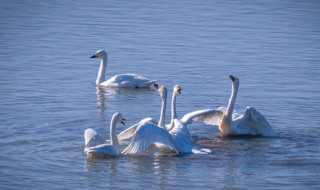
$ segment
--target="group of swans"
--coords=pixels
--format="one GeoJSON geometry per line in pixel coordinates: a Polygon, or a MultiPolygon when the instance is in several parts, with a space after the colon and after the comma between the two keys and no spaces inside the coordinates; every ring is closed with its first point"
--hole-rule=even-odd
{"type": "Polygon", "coordinates": [[[144,118],[138,123],[121,132],[117,136],[115,130],[117,121],[124,124],[124,117],[119,113],[115,113],[111,119],[110,130],[110,137],[111,144],[103,140],[103,137],[94,130],[90,128],[85,130],[84,139],[85,137],[85,148],[84,150],[88,157],[99,157],[135,154],[142,152],[152,145],[155,145],[159,150],[173,152],[179,154],[187,154],[191,153],[200,154],[206,154],[211,153],[211,149],[197,149],[193,144],[191,135],[186,126],[194,121],[201,121],[207,124],[217,126],[222,136],[237,135],[260,135],[268,137],[273,137],[277,135],[268,122],[265,117],[252,107],[247,107],[243,115],[233,113],[236,98],[239,87],[239,79],[231,75],[230,78],[232,82],[232,90],[228,105],[225,111],[223,108],[198,110],[184,115],[182,119],[178,119],[176,111],[176,99],[178,94],[181,94],[181,89],[179,85],[174,86],[173,91],[171,109],[171,120],[169,124],[165,124],[165,117],[167,98],[167,89],[162,85],[155,84],[155,81],[133,74],[116,75],[107,81],[103,82],[105,73],[107,58],[107,53],[103,50],[98,50],[91,58],[98,57],[102,59],[96,83],[96,85],[112,87],[148,87],[153,84],[157,89],[161,97],[162,101],[160,116],[159,122],[152,118],[144,118]],[[122,140],[132,138],[129,144],[121,153],[120,149],[119,140],[122,140]]]}

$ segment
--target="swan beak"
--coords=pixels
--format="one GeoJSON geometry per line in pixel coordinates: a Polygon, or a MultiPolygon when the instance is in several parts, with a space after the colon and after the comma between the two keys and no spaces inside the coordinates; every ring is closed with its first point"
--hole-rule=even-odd
{"type": "Polygon", "coordinates": [[[127,121],[123,118],[121,121],[121,124],[125,125],[124,121],[127,121]]]}
{"type": "Polygon", "coordinates": [[[159,85],[155,83],[154,84],[155,88],[158,89],[159,89],[159,85]]]}
{"type": "Polygon", "coordinates": [[[96,53],[89,58],[97,58],[99,54],[97,53],[96,53]]]}
{"type": "Polygon", "coordinates": [[[231,75],[230,74],[230,79],[233,81],[237,80],[236,79],[236,77],[235,77],[231,75]]]}
{"type": "Polygon", "coordinates": [[[181,89],[177,90],[179,94],[181,94],[181,90],[183,89],[179,88],[181,89]]]}

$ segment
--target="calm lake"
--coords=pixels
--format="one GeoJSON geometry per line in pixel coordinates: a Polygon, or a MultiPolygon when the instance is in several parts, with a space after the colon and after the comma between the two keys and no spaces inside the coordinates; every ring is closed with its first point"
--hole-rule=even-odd
{"type": "MultiPolygon", "coordinates": [[[[83,1],[11,1],[0,1],[0,128],[0,189],[184,189],[320,189],[320,116],[320,1],[263,0],[259,1],[244,0],[240,1],[105,1],[101,0],[83,1]],[[231,91],[230,74],[239,77],[240,85],[235,110],[243,114],[246,107],[251,106],[260,111],[279,134],[277,138],[220,137],[217,127],[196,123],[188,126],[197,146],[211,149],[212,153],[208,155],[194,155],[162,156],[151,150],[139,156],[121,156],[116,158],[87,160],[84,151],[84,130],[91,127],[109,139],[109,128],[111,116],[116,112],[122,113],[126,120],[126,126],[118,125],[119,132],[146,117],[159,118],[161,99],[155,88],[126,90],[122,89],[97,88],[95,84],[100,60],[88,58],[101,48],[108,52],[107,79],[116,74],[134,73],[156,80],[167,87],[170,100],[173,86],[179,84],[183,90],[177,101],[177,113],[180,118],[185,114],[194,110],[227,106],[231,91]]],[[[167,123],[170,117],[170,105],[168,100],[167,123]]]]}

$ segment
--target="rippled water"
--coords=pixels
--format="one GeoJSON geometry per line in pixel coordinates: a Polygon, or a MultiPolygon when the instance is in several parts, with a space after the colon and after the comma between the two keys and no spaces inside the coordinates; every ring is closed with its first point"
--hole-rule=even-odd
{"type": "Polygon", "coordinates": [[[79,1],[71,3],[64,1],[0,1],[0,119],[2,131],[0,135],[0,189],[142,189],[262,189],[320,189],[319,175],[320,169],[319,111],[320,39],[320,4],[316,1],[297,2],[287,1],[246,1],[234,2],[216,1],[180,2],[166,1],[157,2],[141,1],[79,1]],[[230,74],[238,76],[241,82],[235,109],[242,113],[247,106],[253,106],[265,115],[276,131],[280,134],[280,138],[221,138],[216,128],[199,123],[192,124],[189,128],[195,139],[208,139],[195,142],[198,146],[210,148],[213,153],[209,155],[160,156],[151,151],[139,156],[107,159],[87,160],[83,152],[83,131],[91,126],[108,137],[110,118],[114,112],[121,112],[127,120],[127,126],[119,126],[119,131],[148,116],[159,118],[161,99],[155,90],[126,90],[98,89],[94,86],[99,62],[88,58],[98,49],[106,49],[109,54],[107,77],[120,73],[135,73],[157,80],[171,91],[174,84],[180,84],[183,90],[178,99],[178,117],[197,109],[212,108],[227,105],[231,89],[230,74]]]}

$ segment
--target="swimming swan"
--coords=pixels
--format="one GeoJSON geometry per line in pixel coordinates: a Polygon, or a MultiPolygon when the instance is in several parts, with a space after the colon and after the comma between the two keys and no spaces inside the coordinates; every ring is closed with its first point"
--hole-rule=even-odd
{"type": "MultiPolygon", "coordinates": [[[[193,145],[192,138],[187,128],[187,124],[195,117],[199,116],[199,113],[193,115],[189,114],[189,116],[184,118],[185,120],[181,121],[177,118],[176,111],[176,98],[178,94],[181,94],[181,90],[180,86],[176,85],[173,91],[172,106],[173,124],[172,128],[169,132],[163,125],[164,124],[164,120],[160,122],[162,126],[158,126],[149,122],[140,123],[140,124],[135,131],[132,139],[130,143],[122,153],[125,154],[134,154],[145,150],[152,144],[158,143],[163,144],[171,148],[174,152],[179,153],[186,154],[190,153],[203,154],[207,154],[212,152],[208,149],[196,149],[193,145]]],[[[161,116],[163,116],[162,113],[161,111],[161,116]]]]}
{"type": "Polygon", "coordinates": [[[226,111],[222,111],[222,109],[213,110],[208,108],[206,116],[205,114],[195,118],[192,120],[199,120],[204,122],[210,125],[218,125],[219,129],[223,136],[232,135],[260,135],[268,137],[272,137],[277,136],[277,134],[270,125],[264,116],[260,113],[253,107],[247,107],[245,111],[244,115],[237,115],[233,113],[236,98],[239,87],[239,79],[231,75],[229,76],[232,81],[232,91],[226,111]]]}
{"type": "Polygon", "coordinates": [[[144,88],[148,87],[156,82],[155,80],[151,80],[147,78],[134,74],[122,74],[116,75],[105,81],[105,76],[107,64],[107,57],[108,57],[107,53],[103,50],[98,50],[94,55],[89,58],[101,58],[101,61],[99,70],[98,75],[96,81],[96,85],[100,86],[111,87],[117,87],[138,88],[144,88]]]}
{"type": "Polygon", "coordinates": [[[118,139],[116,133],[115,134],[116,126],[117,122],[124,124],[125,119],[123,117],[120,113],[115,113],[112,118],[111,120],[110,129],[110,136],[111,144],[109,144],[104,141],[102,136],[97,133],[94,129],[90,128],[86,129],[84,135],[85,143],[85,147],[84,151],[88,157],[101,157],[114,156],[118,156],[120,153],[120,149],[118,139]]]}

